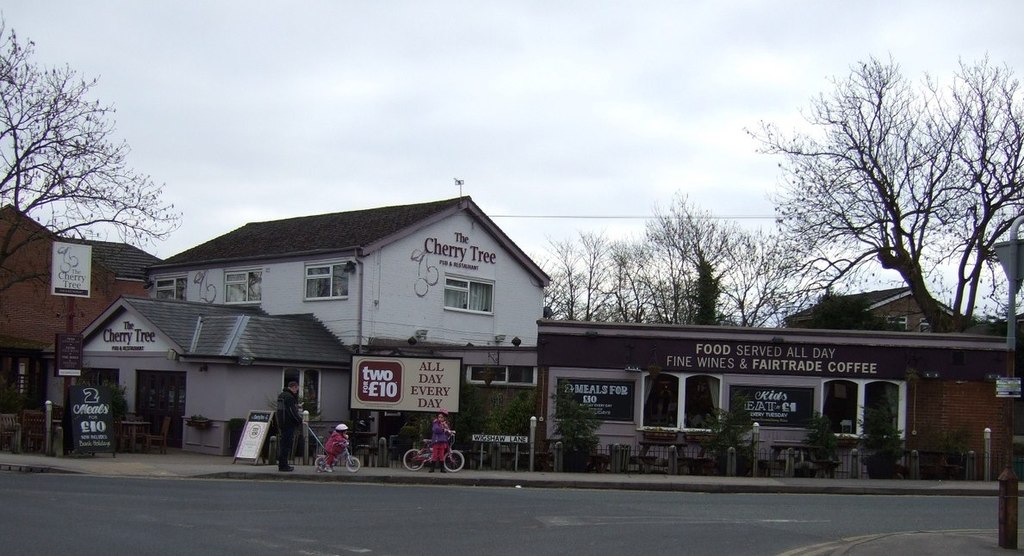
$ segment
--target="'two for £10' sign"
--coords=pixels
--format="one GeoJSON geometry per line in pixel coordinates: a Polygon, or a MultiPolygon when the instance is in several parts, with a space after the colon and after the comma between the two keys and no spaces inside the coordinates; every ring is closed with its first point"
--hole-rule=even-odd
{"type": "Polygon", "coordinates": [[[435,412],[443,408],[454,412],[458,411],[459,388],[462,359],[451,358],[374,357],[370,356],[354,356],[352,360],[352,385],[351,408],[358,409],[435,412]]]}

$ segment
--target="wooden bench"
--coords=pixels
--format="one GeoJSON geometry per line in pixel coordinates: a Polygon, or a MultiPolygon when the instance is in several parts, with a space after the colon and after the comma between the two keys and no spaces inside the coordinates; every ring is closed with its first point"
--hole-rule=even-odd
{"type": "Polygon", "coordinates": [[[20,452],[21,436],[21,428],[16,414],[0,414],[0,449],[6,449],[14,453],[20,452]]]}

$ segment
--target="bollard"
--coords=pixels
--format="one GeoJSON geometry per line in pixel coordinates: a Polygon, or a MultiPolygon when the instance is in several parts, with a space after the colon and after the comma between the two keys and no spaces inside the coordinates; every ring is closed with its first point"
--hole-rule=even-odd
{"type": "Polygon", "coordinates": [[[787,448],[785,455],[785,467],[784,476],[788,478],[794,477],[795,471],[795,454],[793,448],[787,448]]]}
{"type": "Polygon", "coordinates": [[[611,448],[611,467],[610,471],[613,473],[620,473],[623,471],[622,460],[622,445],[618,444],[613,444],[611,448]]]}
{"type": "Polygon", "coordinates": [[[991,447],[991,428],[986,427],[983,432],[984,436],[984,481],[991,481],[992,458],[991,447]]]}
{"type": "Polygon", "coordinates": [[[299,435],[297,435],[299,439],[302,443],[303,449],[302,461],[303,465],[307,465],[310,463],[309,458],[308,427],[309,418],[310,414],[308,410],[303,410],[302,415],[303,425],[299,435]]]}
{"type": "Polygon", "coordinates": [[[54,440],[53,445],[55,449],[55,453],[53,455],[56,457],[62,457],[65,455],[62,448],[63,446],[63,440],[64,434],[62,425],[56,425],[54,428],[54,440]],[[57,449],[57,447],[61,447],[61,449],[57,449]]]}
{"type": "Polygon", "coordinates": [[[563,446],[561,441],[557,441],[554,446],[553,462],[554,470],[557,472],[563,472],[563,446]]]}
{"type": "Polygon", "coordinates": [[[44,454],[48,456],[52,456],[53,443],[51,438],[52,432],[52,428],[53,402],[48,399],[45,403],[44,441],[44,454]]]}
{"type": "Polygon", "coordinates": [[[920,473],[920,456],[918,450],[911,450],[910,457],[910,469],[909,471],[911,480],[918,480],[921,478],[920,473]]]}
{"type": "Polygon", "coordinates": [[[752,426],[751,451],[753,455],[753,460],[751,463],[751,477],[757,478],[758,474],[758,463],[760,429],[760,425],[758,422],[754,422],[752,426]]]}
{"type": "Polygon", "coordinates": [[[732,477],[736,476],[736,451],[735,447],[729,447],[727,452],[726,475],[732,477]]]}
{"type": "Polygon", "coordinates": [[[274,435],[269,437],[267,445],[267,449],[268,453],[267,462],[269,464],[271,463],[276,464],[278,455],[278,447],[279,437],[276,435],[274,435]]]}
{"type": "Polygon", "coordinates": [[[976,459],[976,452],[972,450],[967,453],[967,463],[965,467],[965,475],[964,479],[971,481],[976,480],[977,473],[976,466],[977,464],[976,459]]]}
{"type": "Polygon", "coordinates": [[[492,470],[499,470],[501,467],[500,457],[501,459],[500,450],[500,444],[496,442],[491,442],[489,450],[490,453],[491,467],[492,470]]]}
{"type": "Polygon", "coordinates": [[[531,416],[530,420],[529,439],[530,446],[529,449],[529,471],[533,472],[535,469],[535,451],[536,429],[538,420],[536,416],[531,416]]]}
{"type": "Polygon", "coordinates": [[[851,463],[850,472],[850,479],[859,479],[861,475],[861,468],[859,452],[856,448],[850,450],[851,463]]]}
{"type": "Polygon", "coordinates": [[[377,460],[376,465],[378,467],[388,467],[388,439],[382,436],[378,440],[377,460]]]}
{"type": "Polygon", "coordinates": [[[678,449],[676,445],[670,446],[668,451],[669,455],[668,456],[669,460],[668,465],[670,475],[678,475],[678,449]]]}

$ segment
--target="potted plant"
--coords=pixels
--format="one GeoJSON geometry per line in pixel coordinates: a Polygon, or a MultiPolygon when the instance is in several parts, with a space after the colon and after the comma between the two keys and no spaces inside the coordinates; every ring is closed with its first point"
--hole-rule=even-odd
{"type": "Polygon", "coordinates": [[[578,402],[573,396],[571,390],[560,385],[553,396],[555,403],[555,434],[559,437],[563,447],[563,470],[581,472],[586,470],[587,464],[591,453],[597,446],[599,442],[596,432],[601,423],[590,406],[578,402]]]}
{"type": "Polygon", "coordinates": [[[864,447],[872,453],[864,459],[870,478],[885,479],[892,479],[895,475],[896,463],[903,454],[903,447],[902,432],[896,424],[896,416],[891,404],[886,401],[865,408],[861,426],[864,447]]]}
{"type": "Polygon", "coordinates": [[[719,473],[725,476],[726,472],[728,448],[736,448],[736,475],[745,476],[749,472],[751,456],[751,449],[750,438],[753,426],[753,422],[746,404],[746,400],[741,397],[736,397],[731,401],[730,410],[725,410],[720,408],[711,414],[707,422],[708,433],[701,442],[702,447],[705,451],[713,453],[717,460],[719,473]]]}
{"type": "Polygon", "coordinates": [[[812,460],[823,461],[835,461],[837,457],[838,443],[838,438],[832,427],[832,423],[830,418],[815,411],[809,422],[807,431],[804,442],[808,446],[812,460]]]}

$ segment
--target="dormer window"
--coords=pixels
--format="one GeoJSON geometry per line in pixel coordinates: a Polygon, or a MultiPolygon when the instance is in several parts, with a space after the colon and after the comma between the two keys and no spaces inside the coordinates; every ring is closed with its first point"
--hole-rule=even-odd
{"type": "Polygon", "coordinates": [[[319,299],[343,298],[348,296],[348,274],[346,270],[346,263],[311,265],[306,267],[305,280],[305,296],[306,300],[319,299]]]}
{"type": "Polygon", "coordinates": [[[261,271],[230,271],[225,273],[225,303],[246,303],[257,302],[261,300],[261,287],[262,275],[261,271]]]}

